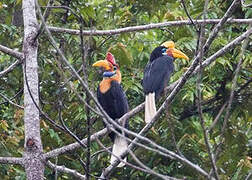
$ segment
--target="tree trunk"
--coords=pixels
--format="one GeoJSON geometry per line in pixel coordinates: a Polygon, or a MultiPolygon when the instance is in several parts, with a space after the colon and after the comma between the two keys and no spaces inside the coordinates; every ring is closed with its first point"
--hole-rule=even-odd
{"type": "Polygon", "coordinates": [[[35,0],[23,0],[23,9],[24,29],[23,52],[24,52],[25,60],[23,67],[24,75],[24,114],[25,136],[25,141],[24,148],[25,146],[24,159],[24,165],[27,177],[28,180],[38,180],[43,179],[44,171],[44,164],[41,157],[43,150],[41,141],[40,130],[40,126],[39,111],[35,104],[39,105],[38,79],[38,70],[37,55],[38,43],[36,40],[34,41],[38,28],[38,23],[36,18],[35,7],[35,0]]]}

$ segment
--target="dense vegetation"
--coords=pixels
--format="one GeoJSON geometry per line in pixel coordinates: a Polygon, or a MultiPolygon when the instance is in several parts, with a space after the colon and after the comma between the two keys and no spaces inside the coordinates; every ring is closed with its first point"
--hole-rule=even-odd
{"type": "MultiPolygon", "coordinates": [[[[251,129],[252,117],[252,90],[251,86],[252,68],[252,45],[251,35],[245,51],[242,55],[242,43],[234,47],[203,70],[201,82],[203,119],[206,127],[210,129],[208,139],[213,153],[222,139],[223,143],[216,159],[216,165],[221,179],[245,179],[252,166],[251,162],[252,150],[249,141],[252,137],[251,129]],[[222,129],[233,83],[234,74],[241,56],[244,58],[237,80],[237,85],[234,90],[234,96],[226,128],[222,129]],[[214,120],[222,108],[223,110],[217,122],[213,125],[214,120]]],[[[199,25],[189,25],[172,26],[107,36],[84,36],[82,43],[79,35],[55,32],[53,36],[67,59],[83,78],[88,80],[89,88],[95,93],[96,89],[101,78],[96,70],[91,66],[93,62],[104,58],[108,50],[114,53],[122,72],[122,84],[132,109],[145,101],[141,83],[143,76],[143,70],[149,59],[149,55],[154,48],[166,40],[173,40],[178,48],[190,57],[190,61],[178,59],[175,62],[175,71],[169,83],[175,82],[185,73],[196,53],[199,25]]],[[[115,0],[110,1],[106,0],[55,0],[52,5],[59,6],[67,6],[79,16],[83,17],[83,23],[72,12],[62,8],[51,9],[47,21],[47,25],[69,29],[86,30],[96,29],[104,30],[169,21],[188,20],[187,15],[181,1],[151,0],[127,0],[123,1],[115,0]]],[[[94,107],[94,103],[88,100],[87,95],[77,79],[68,71],[68,67],[59,63],[60,56],[51,44],[46,33],[41,33],[38,38],[39,44],[39,52],[38,56],[39,72],[40,107],[52,119],[60,125],[59,111],[67,127],[81,139],[87,137],[87,120],[91,121],[91,135],[103,128],[102,120],[98,115],[87,109],[69,85],[69,80],[84,99],[94,107]]],[[[197,107],[198,98],[196,84],[198,75],[193,75],[175,97],[168,110],[162,114],[154,125],[158,135],[150,131],[146,136],[156,143],[167,149],[182,155],[208,172],[212,169],[197,107]]],[[[0,156],[10,156],[21,157],[24,150],[24,133],[23,110],[8,102],[4,97],[11,99],[15,104],[23,105],[23,72],[21,63],[14,69],[0,78],[0,156]]],[[[21,0],[1,0],[0,5],[0,44],[22,52],[23,33],[21,0]]],[[[139,147],[133,152],[145,165],[159,173],[178,178],[197,179],[205,179],[189,167],[176,160],[169,159],[155,152],[139,147]]],[[[75,142],[70,135],[52,126],[45,118],[41,117],[41,133],[44,151],[47,152],[56,148],[75,142]]],[[[226,23],[205,55],[203,60],[210,56],[250,28],[246,24],[226,23]]],[[[66,166],[85,175],[85,169],[83,163],[87,158],[87,149],[79,148],[59,156],[51,161],[56,164],[66,166]]],[[[100,176],[102,169],[109,165],[109,154],[104,151],[96,153],[103,148],[94,140],[91,144],[91,156],[90,173],[95,176],[100,176]]],[[[157,177],[128,166],[120,169],[116,168],[110,179],[158,179],[157,177]]],[[[230,6],[231,1],[214,0],[209,2],[206,18],[211,19],[221,18],[230,6]]],[[[22,167],[17,165],[0,164],[0,175],[5,179],[25,179],[25,173],[22,167]]],[[[191,0],[184,2],[192,19],[202,19],[204,0],[191,0]]],[[[143,110],[130,119],[130,131],[139,132],[145,125],[143,120],[144,114],[143,110]]],[[[243,7],[239,5],[232,14],[232,19],[248,19],[252,17],[252,9],[243,7]]],[[[17,60],[0,51],[0,72],[17,60]]],[[[56,172],[48,168],[44,171],[46,179],[54,179],[56,172]]],[[[206,24],[205,31],[206,40],[213,28],[214,24],[206,24]]],[[[107,135],[99,140],[107,147],[112,145],[107,135]]],[[[64,173],[57,173],[58,179],[72,179],[72,176],[64,173]]],[[[43,11],[48,2],[40,0],[43,11]]],[[[162,104],[166,96],[159,100],[158,106],[162,104]]],[[[133,158],[129,155],[129,162],[135,164],[133,158]]]]}

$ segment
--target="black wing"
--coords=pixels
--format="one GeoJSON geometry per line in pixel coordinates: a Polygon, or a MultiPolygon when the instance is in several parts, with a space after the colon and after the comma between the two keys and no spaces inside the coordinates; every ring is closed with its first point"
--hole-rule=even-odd
{"type": "Polygon", "coordinates": [[[104,94],[100,92],[99,88],[98,87],[97,94],[98,100],[100,104],[101,104],[103,108],[110,117],[115,120],[115,119],[119,118],[128,112],[128,102],[125,94],[120,84],[116,81],[112,81],[111,84],[111,88],[105,93],[104,94]]]}
{"type": "Polygon", "coordinates": [[[174,71],[173,58],[172,58],[168,56],[162,56],[147,64],[146,68],[145,66],[143,82],[144,93],[146,94],[150,93],[155,92],[156,96],[158,97],[164,90],[165,85],[169,82],[170,77],[173,71],[174,71]]]}
{"type": "MultiPolygon", "coordinates": [[[[105,111],[111,118],[115,120],[121,117],[126,113],[128,112],[129,108],[127,99],[125,94],[120,84],[116,81],[112,81],[111,84],[111,88],[105,93],[104,94],[100,92],[99,87],[97,90],[97,97],[99,102],[105,111]]],[[[115,135],[112,131],[109,135],[112,140],[114,140],[114,135],[115,135]]],[[[127,122],[126,120],[124,128],[128,128],[128,121],[127,122]]]]}

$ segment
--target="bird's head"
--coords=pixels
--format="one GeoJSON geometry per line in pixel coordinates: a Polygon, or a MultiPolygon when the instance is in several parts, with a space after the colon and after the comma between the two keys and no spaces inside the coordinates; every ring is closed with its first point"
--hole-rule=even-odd
{"type": "Polygon", "coordinates": [[[152,61],[157,58],[162,56],[167,55],[175,59],[176,58],[182,58],[188,60],[189,60],[188,56],[184,54],[184,53],[177,49],[175,49],[175,43],[172,41],[167,41],[162,44],[162,45],[158,47],[153,50],[150,57],[150,61],[152,61]]]}
{"type": "Polygon", "coordinates": [[[113,76],[116,72],[115,72],[118,68],[119,70],[119,66],[116,64],[114,56],[109,52],[108,52],[106,56],[105,60],[100,60],[96,62],[91,66],[96,67],[100,67],[102,70],[104,78],[105,77],[109,77],[113,76]]]}
{"type": "Polygon", "coordinates": [[[175,43],[172,41],[168,41],[164,42],[161,46],[162,46],[166,48],[166,51],[163,53],[174,58],[180,58],[184,59],[189,60],[188,56],[179,50],[177,49],[175,49],[175,43]]]}

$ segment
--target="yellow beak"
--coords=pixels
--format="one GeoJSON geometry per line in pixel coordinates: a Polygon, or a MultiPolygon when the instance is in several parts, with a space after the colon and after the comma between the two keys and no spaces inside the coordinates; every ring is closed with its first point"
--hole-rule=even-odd
{"type": "Polygon", "coordinates": [[[100,60],[96,62],[91,66],[96,67],[102,67],[106,70],[110,70],[111,68],[110,63],[106,60],[100,60]]]}
{"type": "Polygon", "coordinates": [[[173,57],[176,58],[182,58],[188,60],[189,60],[188,56],[179,50],[175,49],[176,48],[173,48],[166,50],[172,52],[173,57]]]}
{"type": "Polygon", "coordinates": [[[167,54],[169,51],[169,53],[171,52],[174,58],[182,58],[188,60],[189,60],[188,56],[186,55],[182,52],[176,49],[175,48],[175,43],[172,41],[168,41],[164,42],[161,46],[163,46],[167,48],[167,54]]]}

